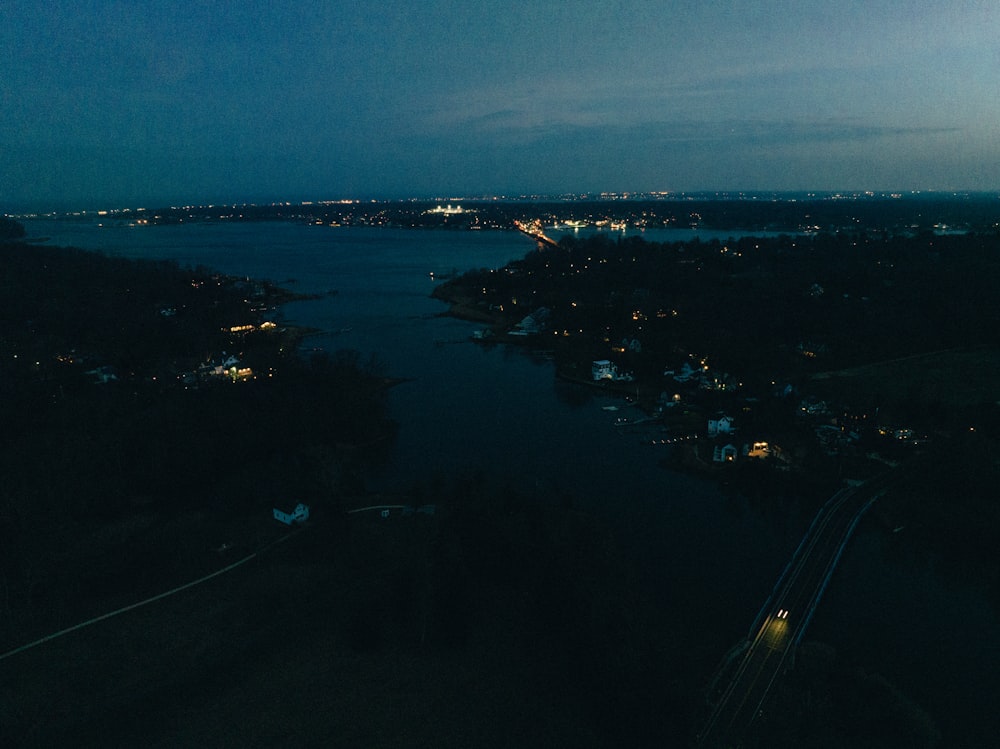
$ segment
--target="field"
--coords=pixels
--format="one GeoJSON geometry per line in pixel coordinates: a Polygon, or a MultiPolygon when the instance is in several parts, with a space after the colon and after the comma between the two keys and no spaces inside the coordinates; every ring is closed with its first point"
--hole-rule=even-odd
{"type": "MultiPolygon", "coordinates": [[[[677,671],[661,663],[655,668],[645,647],[652,629],[632,629],[621,570],[604,556],[596,563],[589,556],[604,534],[585,523],[559,523],[558,539],[544,532],[531,545],[519,540],[524,517],[485,524],[478,514],[462,517],[438,510],[437,515],[324,517],[311,518],[305,529],[230,572],[174,595],[78,630],[0,661],[0,745],[13,747],[332,746],[397,747],[607,745],[609,735],[688,730],[676,708],[684,689],[665,675],[677,671]],[[618,690],[645,697],[616,704],[618,690]],[[592,611],[593,594],[607,604],[592,611]]],[[[288,529],[262,516],[257,532],[280,538],[288,529]]],[[[94,602],[93,617],[111,609],[107,600],[94,602]]],[[[217,569],[246,555],[242,550],[234,558],[219,557],[217,569]]]]}
{"type": "Polygon", "coordinates": [[[862,408],[878,405],[895,417],[913,416],[912,409],[933,409],[951,412],[961,411],[982,404],[992,404],[1000,400],[996,376],[1000,363],[1000,349],[991,347],[931,352],[847,369],[814,374],[810,382],[810,389],[822,398],[862,408]]]}

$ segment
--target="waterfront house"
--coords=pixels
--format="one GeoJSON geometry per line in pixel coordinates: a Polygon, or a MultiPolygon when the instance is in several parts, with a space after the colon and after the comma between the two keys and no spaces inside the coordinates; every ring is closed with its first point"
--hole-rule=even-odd
{"type": "Polygon", "coordinates": [[[596,360],[592,362],[592,377],[594,381],[606,380],[614,380],[617,375],[617,368],[610,360],[605,359],[601,360],[596,360]]]}
{"type": "Polygon", "coordinates": [[[551,310],[545,307],[540,307],[532,313],[523,318],[520,322],[515,325],[515,330],[511,331],[511,335],[534,335],[545,331],[548,327],[551,316],[551,310]]]}
{"type": "Polygon", "coordinates": [[[634,381],[634,375],[628,372],[620,372],[615,364],[608,360],[597,360],[592,362],[592,377],[595,382],[610,380],[616,382],[630,382],[634,381]]]}
{"type": "Polygon", "coordinates": [[[709,419],[707,423],[707,433],[709,437],[715,437],[722,434],[731,434],[734,430],[734,425],[732,417],[722,415],[715,419],[709,419]]]}

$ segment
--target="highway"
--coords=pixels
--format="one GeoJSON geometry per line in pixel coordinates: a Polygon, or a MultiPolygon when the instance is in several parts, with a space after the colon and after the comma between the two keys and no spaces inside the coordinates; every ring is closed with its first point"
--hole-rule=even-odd
{"type": "Polygon", "coordinates": [[[713,709],[697,741],[699,748],[739,747],[750,726],[762,712],[767,698],[778,677],[792,665],[795,648],[801,640],[851,533],[865,511],[878,496],[870,485],[842,489],[832,496],[818,513],[783,572],[750,630],[747,642],[733,652],[743,654],[739,659],[731,658],[713,681],[713,709]]]}

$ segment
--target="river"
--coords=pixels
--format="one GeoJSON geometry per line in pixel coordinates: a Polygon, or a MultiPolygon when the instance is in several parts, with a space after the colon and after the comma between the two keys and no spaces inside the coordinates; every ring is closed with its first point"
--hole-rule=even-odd
{"type": "MultiPolygon", "coordinates": [[[[305,348],[352,349],[378,358],[386,374],[406,380],[390,392],[391,415],[401,424],[390,458],[367,478],[371,491],[392,492],[438,476],[445,478],[474,470],[555,497],[566,497],[606,519],[642,568],[660,604],[690,625],[693,649],[720,656],[746,632],[810,518],[762,516],[739,497],[726,496],[710,483],[660,467],[666,447],[650,445],[650,434],[614,426],[618,414],[601,407],[623,403],[555,379],[552,362],[512,347],[476,345],[469,340],[475,325],[442,315],[446,306],[430,297],[437,274],[482,267],[499,267],[533,249],[531,241],[516,232],[420,230],[312,226],[286,223],[229,223],[134,227],[63,221],[25,221],[30,236],[50,237],[50,242],[136,258],[169,258],[187,266],[205,265],[228,274],[268,279],[299,292],[321,294],[321,298],[287,304],[285,321],[322,331],[306,340],[305,348]]],[[[1000,622],[981,591],[957,588],[928,565],[913,565],[874,525],[862,523],[808,635],[833,644],[868,670],[884,673],[935,717],[950,745],[975,746],[997,734],[996,704],[1000,704],[1000,622]]]]}

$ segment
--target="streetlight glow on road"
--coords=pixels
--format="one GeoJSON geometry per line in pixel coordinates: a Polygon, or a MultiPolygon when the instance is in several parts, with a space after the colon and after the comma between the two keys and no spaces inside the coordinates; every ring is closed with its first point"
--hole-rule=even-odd
{"type": "Polygon", "coordinates": [[[771,621],[762,639],[763,644],[771,650],[783,650],[787,645],[787,639],[789,628],[786,618],[788,613],[787,610],[781,610],[771,621]]]}
{"type": "Polygon", "coordinates": [[[844,488],[837,491],[817,514],[754,623],[742,651],[742,660],[734,670],[728,658],[718,676],[728,678],[728,686],[720,692],[704,729],[698,737],[699,746],[709,749],[739,745],[745,732],[760,715],[772,687],[794,658],[794,651],[808,624],[832,571],[861,516],[880,495],[853,488],[844,488]],[[798,614],[790,619],[790,610],[784,607],[785,602],[796,605],[798,614]],[[782,608],[771,608],[780,601],[782,608]]]}

